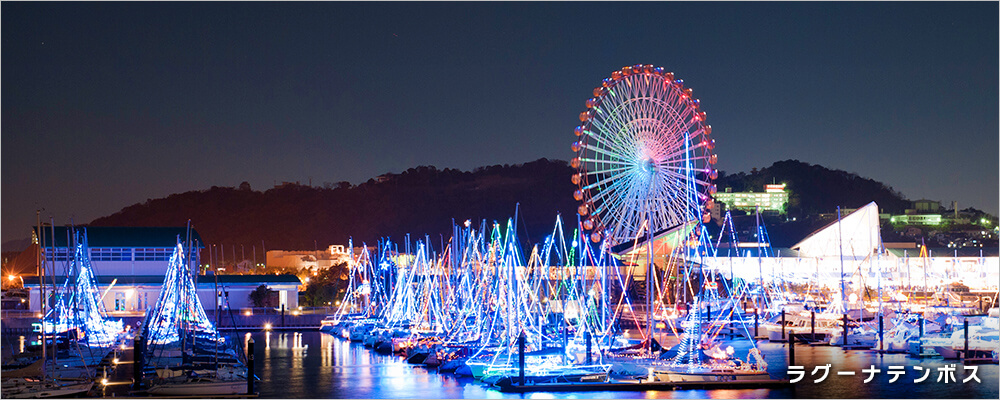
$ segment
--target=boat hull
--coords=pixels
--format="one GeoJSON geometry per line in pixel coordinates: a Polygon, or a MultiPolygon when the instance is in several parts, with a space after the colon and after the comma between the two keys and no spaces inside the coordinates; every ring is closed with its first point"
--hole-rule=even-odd
{"type": "Polygon", "coordinates": [[[226,395],[247,393],[247,381],[217,381],[215,382],[195,382],[173,383],[159,384],[154,386],[147,390],[147,393],[157,396],[190,396],[213,395],[226,395]]]}
{"type": "Polygon", "coordinates": [[[766,371],[747,371],[737,370],[715,371],[683,371],[661,370],[654,370],[654,376],[658,381],[675,382],[721,382],[744,381],[758,381],[771,379],[766,371]]]}

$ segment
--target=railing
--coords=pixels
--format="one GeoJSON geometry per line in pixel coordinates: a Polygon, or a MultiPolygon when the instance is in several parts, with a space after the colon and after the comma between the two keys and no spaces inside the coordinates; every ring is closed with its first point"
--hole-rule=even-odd
{"type": "Polygon", "coordinates": [[[3,310],[1,314],[3,319],[12,318],[40,318],[40,312],[28,310],[3,310]]]}

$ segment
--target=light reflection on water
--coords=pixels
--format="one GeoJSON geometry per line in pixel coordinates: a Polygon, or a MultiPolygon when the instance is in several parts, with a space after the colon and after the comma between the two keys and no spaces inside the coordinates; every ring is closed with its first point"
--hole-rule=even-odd
{"type": "MultiPolygon", "coordinates": [[[[743,389],[622,392],[570,392],[509,394],[486,388],[470,378],[460,378],[408,364],[401,357],[379,355],[361,346],[318,331],[290,332],[254,332],[254,342],[266,344],[256,348],[257,376],[261,378],[259,389],[262,398],[512,398],[550,399],[557,398],[789,398],[998,398],[998,368],[996,364],[979,366],[978,376],[982,384],[947,384],[933,382],[936,377],[936,368],[946,364],[955,364],[954,360],[915,360],[901,354],[880,355],[871,352],[855,351],[845,352],[838,347],[816,346],[796,346],[796,364],[806,366],[807,377],[793,389],[743,389]],[[825,382],[815,385],[808,374],[816,364],[832,364],[831,373],[825,382]],[[935,374],[922,384],[912,384],[912,365],[935,368],[935,374]],[[907,374],[893,384],[886,383],[892,377],[885,372],[889,365],[906,365],[907,374]],[[869,384],[862,383],[867,376],[860,371],[873,365],[884,371],[869,384]],[[836,376],[837,369],[857,371],[855,376],[836,376]]],[[[769,371],[774,378],[783,376],[787,368],[785,344],[763,343],[760,347],[769,365],[769,371]]],[[[964,377],[959,363],[957,377],[964,377]]],[[[737,343],[735,347],[748,347],[737,343]]]]}

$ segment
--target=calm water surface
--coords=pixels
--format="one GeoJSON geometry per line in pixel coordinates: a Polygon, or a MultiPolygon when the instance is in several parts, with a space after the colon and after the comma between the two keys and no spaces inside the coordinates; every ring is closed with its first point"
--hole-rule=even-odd
{"type": "MultiPolygon", "coordinates": [[[[401,357],[380,355],[364,347],[318,331],[292,332],[276,332],[243,333],[242,340],[253,337],[255,344],[256,373],[261,379],[259,391],[262,398],[520,398],[540,399],[561,398],[871,398],[901,398],[918,399],[941,398],[1000,398],[1000,377],[997,364],[979,365],[976,374],[982,382],[960,383],[970,374],[955,360],[928,359],[919,361],[900,354],[879,355],[870,351],[844,351],[837,347],[796,345],[796,364],[805,366],[806,377],[793,388],[783,389],[697,390],[616,392],[570,392],[510,394],[487,388],[469,378],[460,378],[408,364],[401,357]],[[958,382],[946,383],[938,380],[940,367],[955,365],[958,382]],[[813,383],[819,376],[811,376],[814,367],[830,364],[830,373],[822,383],[813,383]],[[895,383],[889,383],[888,366],[905,366],[904,372],[895,383]],[[927,379],[919,384],[912,381],[921,377],[913,366],[931,369],[927,379]],[[861,371],[873,367],[882,370],[868,383],[863,383],[869,374],[861,371]],[[855,371],[855,376],[839,376],[836,371],[855,371]]],[[[773,378],[785,377],[787,369],[787,348],[784,344],[761,342],[760,347],[769,365],[768,370],[773,378]]],[[[20,336],[4,336],[2,343],[3,353],[19,352],[20,336]]],[[[745,355],[750,342],[732,342],[737,354],[745,355]]]]}
{"type": "MultiPolygon", "coordinates": [[[[459,379],[450,374],[439,374],[435,371],[408,364],[401,357],[379,355],[364,347],[318,331],[300,332],[254,332],[257,373],[261,380],[259,391],[263,398],[588,398],[993,398],[1000,396],[1000,377],[997,364],[980,365],[976,374],[982,382],[960,383],[968,374],[956,360],[916,360],[900,354],[882,355],[866,351],[844,351],[837,347],[796,345],[796,364],[806,366],[806,377],[792,389],[690,390],[630,392],[572,392],[509,394],[485,387],[470,378],[459,379]],[[955,364],[958,383],[937,382],[938,367],[955,364]],[[813,383],[819,376],[810,376],[815,365],[831,364],[829,376],[822,383],[813,383]],[[905,366],[905,373],[894,383],[887,383],[893,377],[887,373],[888,366],[905,366]],[[919,376],[913,367],[934,368],[923,383],[913,383],[919,376]],[[860,372],[873,366],[882,370],[868,383],[863,383],[869,374],[860,372]],[[837,376],[836,371],[855,371],[855,376],[837,376]]],[[[787,365],[787,349],[784,344],[762,342],[761,347],[773,378],[784,377],[787,365]]],[[[736,351],[745,353],[748,344],[735,343],[736,351]]]]}

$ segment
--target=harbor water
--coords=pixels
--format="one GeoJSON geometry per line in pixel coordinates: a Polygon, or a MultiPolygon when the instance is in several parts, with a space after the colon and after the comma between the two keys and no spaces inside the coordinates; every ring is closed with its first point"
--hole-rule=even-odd
{"type": "MultiPolygon", "coordinates": [[[[471,378],[458,378],[416,365],[408,364],[399,356],[377,354],[359,343],[352,343],[329,334],[314,331],[296,332],[252,332],[256,345],[257,375],[261,379],[260,396],[266,398],[987,398],[996,399],[1000,393],[998,364],[977,365],[976,375],[980,381],[961,382],[969,375],[958,360],[928,359],[918,360],[903,354],[881,354],[871,351],[851,350],[845,351],[839,347],[796,345],[796,364],[805,367],[806,377],[791,388],[777,389],[746,389],[651,391],[502,393],[496,389],[488,388],[471,378]],[[943,377],[939,382],[939,370],[953,364],[956,368],[955,377],[959,382],[944,383],[943,377]],[[813,382],[820,377],[810,375],[814,368],[831,364],[829,376],[819,384],[813,382]],[[890,384],[889,366],[904,366],[905,373],[890,384]],[[919,383],[912,382],[921,377],[913,367],[931,369],[927,379],[919,383]],[[861,371],[873,367],[881,370],[869,383],[864,383],[869,374],[861,371]],[[854,371],[854,376],[837,375],[837,371],[854,371]]],[[[759,346],[768,364],[771,378],[785,378],[787,369],[787,344],[762,341],[759,346]]]]}
{"type": "MultiPolygon", "coordinates": [[[[259,331],[239,334],[243,342],[252,337],[255,342],[256,375],[260,378],[258,388],[261,398],[625,398],[979,398],[997,399],[1000,395],[1000,377],[997,364],[975,365],[975,378],[970,378],[972,366],[965,366],[958,360],[912,358],[904,354],[881,354],[868,350],[844,350],[839,347],[795,345],[795,365],[802,366],[805,374],[802,380],[788,388],[650,391],[501,393],[470,378],[463,378],[408,363],[399,356],[378,354],[360,344],[314,330],[299,331],[259,331]],[[826,364],[830,366],[826,377],[819,382],[826,364]],[[895,373],[901,365],[903,373],[892,382],[895,373]],[[919,383],[914,383],[926,373],[927,377],[919,383]],[[953,366],[954,381],[948,371],[953,366]]],[[[768,370],[772,378],[787,378],[787,344],[761,341],[759,347],[769,365],[768,370]]],[[[3,353],[17,352],[21,336],[3,335],[3,353]]],[[[731,341],[738,354],[749,348],[749,341],[731,341]]]]}

